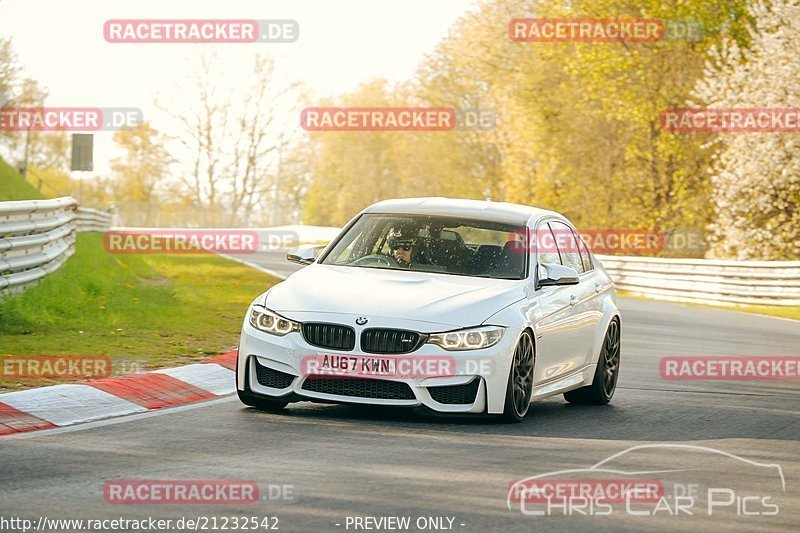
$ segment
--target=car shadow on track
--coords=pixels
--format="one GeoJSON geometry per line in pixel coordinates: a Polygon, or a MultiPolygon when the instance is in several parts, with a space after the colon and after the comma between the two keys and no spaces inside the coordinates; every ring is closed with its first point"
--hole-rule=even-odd
{"type": "MultiPolygon", "coordinates": [[[[384,429],[417,427],[452,433],[587,439],[662,441],[667,440],[702,440],[726,438],[743,438],[793,440],[800,440],[800,431],[796,416],[788,406],[777,407],[764,400],[762,405],[749,404],[745,410],[734,402],[727,405],[703,399],[693,402],[671,402],[655,397],[645,401],[627,399],[604,406],[581,406],[568,404],[558,397],[533,403],[526,419],[518,424],[505,423],[493,415],[446,415],[419,409],[301,403],[293,404],[279,414],[266,414],[273,422],[288,421],[314,424],[332,422],[362,430],[366,423],[384,429]]],[[[262,414],[253,409],[241,408],[249,417],[262,414]]]]}

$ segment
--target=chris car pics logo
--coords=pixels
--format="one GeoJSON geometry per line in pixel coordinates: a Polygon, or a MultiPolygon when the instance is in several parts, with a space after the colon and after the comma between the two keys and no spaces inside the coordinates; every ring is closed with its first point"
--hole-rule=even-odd
{"type": "Polygon", "coordinates": [[[692,519],[697,516],[732,517],[751,517],[768,521],[791,505],[791,497],[787,492],[783,470],[779,464],[752,460],[722,450],[690,444],[664,444],[637,445],[616,453],[587,468],[580,467],[543,473],[512,481],[507,494],[508,510],[517,510],[525,516],[606,516],[614,514],[636,517],[669,516],[671,520],[692,519]]]}

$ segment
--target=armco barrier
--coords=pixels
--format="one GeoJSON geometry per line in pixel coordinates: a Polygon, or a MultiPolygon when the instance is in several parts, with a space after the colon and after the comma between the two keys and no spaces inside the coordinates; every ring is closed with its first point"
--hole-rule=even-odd
{"type": "Polygon", "coordinates": [[[70,196],[56,199],[0,202],[0,295],[7,292],[21,290],[59,268],[74,252],[75,232],[80,231],[105,231],[110,225],[110,216],[108,212],[92,209],[79,208],[76,200],[70,196]]]}
{"type": "MultiPolygon", "coordinates": [[[[695,259],[676,259],[602,255],[597,255],[619,289],[653,298],[701,303],[800,306],[800,261],[730,261],[695,259]]],[[[56,199],[9,202],[0,202],[0,294],[7,290],[24,287],[60,267],[73,252],[74,236],[75,231],[105,231],[109,229],[111,215],[106,211],[77,207],[77,201],[70,197],[56,199]]],[[[339,228],[314,228],[319,237],[315,240],[329,240],[339,228]]],[[[273,229],[290,229],[300,236],[303,225],[273,229]]],[[[298,238],[298,243],[308,239],[298,238]]]]}
{"type": "Polygon", "coordinates": [[[77,207],[76,226],[78,232],[102,232],[106,231],[110,228],[111,220],[111,214],[106,210],[77,207]]]}
{"type": "Polygon", "coordinates": [[[617,289],[653,298],[700,303],[800,306],[800,261],[732,261],[697,259],[677,259],[598,255],[599,259],[614,281],[617,289]]]}

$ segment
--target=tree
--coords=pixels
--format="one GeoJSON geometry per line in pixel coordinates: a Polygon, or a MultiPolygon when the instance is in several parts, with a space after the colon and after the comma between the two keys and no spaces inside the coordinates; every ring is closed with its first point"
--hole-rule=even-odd
{"type": "MultiPolygon", "coordinates": [[[[729,133],[720,133],[717,141],[719,150],[711,168],[713,188],[712,198],[717,219],[711,224],[712,238],[711,256],[740,259],[800,259],[800,140],[796,132],[729,133]]],[[[730,39],[712,51],[702,80],[693,95],[709,108],[800,108],[800,27],[800,3],[796,0],[772,0],[768,2],[760,1],[750,7],[755,22],[750,31],[750,46],[746,49],[730,39]]]]}
{"type": "MultiPolygon", "coordinates": [[[[7,105],[12,104],[13,94],[19,73],[19,68],[16,55],[13,49],[12,43],[10,38],[0,38],[0,109],[7,105]]],[[[0,135],[7,135],[0,131],[0,135]]]]}
{"type": "MultiPolygon", "coordinates": [[[[218,95],[220,91],[210,81],[220,77],[213,74],[217,62],[213,56],[201,55],[198,67],[191,73],[191,85],[198,89],[198,101],[187,107],[179,107],[180,102],[170,102],[168,106],[158,105],[182,126],[175,138],[183,147],[191,163],[177,170],[178,180],[182,186],[179,189],[181,199],[205,214],[210,212],[215,213],[219,208],[217,194],[217,184],[222,179],[217,170],[220,166],[222,135],[228,111],[228,101],[218,95]]],[[[175,158],[181,160],[186,159],[180,155],[175,158]]]]}
{"type": "Polygon", "coordinates": [[[296,105],[294,99],[298,84],[279,81],[274,60],[266,54],[256,53],[251,67],[241,77],[231,76],[223,62],[213,55],[204,55],[191,79],[198,92],[198,101],[192,102],[173,102],[165,109],[182,127],[176,138],[182,146],[186,157],[173,153],[176,160],[189,160],[190,164],[176,168],[183,193],[182,198],[204,217],[198,223],[217,225],[249,224],[264,218],[277,188],[279,156],[292,141],[298,128],[296,123],[289,124],[287,120],[296,105]]]}
{"type": "MultiPolygon", "coordinates": [[[[306,223],[325,225],[342,225],[361,209],[381,199],[398,196],[400,180],[396,150],[399,138],[405,132],[353,131],[321,131],[311,133],[310,137],[315,146],[316,157],[313,172],[314,176],[304,208],[303,218],[306,223]]],[[[375,80],[361,85],[356,91],[341,96],[334,101],[322,101],[322,107],[393,107],[402,105],[386,80],[375,80]]]]}
{"type": "Polygon", "coordinates": [[[125,202],[134,202],[145,217],[139,219],[138,224],[148,226],[153,224],[152,207],[158,198],[159,188],[168,176],[172,159],[165,147],[165,138],[146,121],[134,127],[120,130],[114,133],[114,140],[124,152],[123,156],[112,161],[112,170],[115,181],[115,201],[123,206],[125,202]]]}
{"type": "Polygon", "coordinates": [[[744,0],[718,3],[696,0],[668,4],[657,0],[578,0],[552,3],[539,0],[487,0],[457,22],[442,42],[424,59],[413,80],[390,88],[384,84],[383,98],[371,98],[365,88],[333,101],[338,105],[414,105],[493,109],[497,125],[489,131],[425,132],[328,132],[312,134],[323,162],[316,164],[306,211],[314,222],[339,224],[369,202],[393,196],[442,195],[512,201],[562,211],[581,227],[635,229],[702,228],[709,222],[709,177],[705,172],[711,152],[703,146],[710,136],[674,134],[660,129],[660,114],[664,109],[683,106],[702,73],[707,49],[727,34],[746,45],[747,37],[740,29],[747,17],[744,0]],[[506,31],[512,18],[531,17],[649,18],[692,21],[704,27],[704,39],[696,42],[665,40],[648,43],[519,43],[510,41],[506,31]],[[329,191],[340,191],[335,200],[329,191]]]}
{"type": "Polygon", "coordinates": [[[285,147],[285,151],[280,154],[277,177],[277,206],[272,208],[278,211],[273,218],[269,221],[269,225],[277,225],[282,223],[297,224],[304,222],[302,215],[313,177],[314,147],[306,135],[301,135],[293,145],[285,147]]]}
{"type": "Polygon", "coordinates": [[[231,223],[237,219],[248,221],[249,216],[261,202],[271,203],[271,212],[281,211],[280,184],[283,158],[288,146],[299,131],[299,126],[277,112],[280,102],[286,102],[285,110],[291,117],[296,109],[296,103],[287,98],[300,88],[298,83],[276,84],[276,63],[268,56],[260,54],[254,57],[251,81],[235,120],[237,127],[232,133],[232,171],[229,178],[231,223]]]}
{"type": "MultiPolygon", "coordinates": [[[[40,132],[34,131],[0,131],[0,140],[2,144],[2,155],[14,164],[36,174],[31,177],[25,176],[38,186],[43,193],[50,195],[61,195],[70,188],[61,186],[69,184],[69,136],[63,131],[40,132]]],[[[20,78],[21,70],[10,39],[0,39],[0,107],[43,107],[49,92],[32,78],[20,78]]]]}
{"type": "MultiPolygon", "coordinates": [[[[70,135],[64,131],[26,131],[13,133],[17,137],[10,143],[21,168],[25,169],[27,174],[33,174],[25,177],[35,183],[44,194],[59,196],[74,193],[71,186],[70,167],[70,156],[71,144],[70,135]]],[[[35,80],[27,78],[20,81],[20,90],[14,101],[15,106],[32,108],[43,107],[48,96],[48,91],[35,80]]]]}

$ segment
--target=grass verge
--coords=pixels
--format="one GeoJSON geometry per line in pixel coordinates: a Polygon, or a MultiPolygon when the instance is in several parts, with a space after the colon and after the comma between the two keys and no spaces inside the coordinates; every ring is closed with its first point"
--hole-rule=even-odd
{"type": "MultiPolygon", "coordinates": [[[[22,294],[0,300],[0,355],[99,355],[111,357],[114,374],[124,374],[139,368],[149,369],[195,362],[235,349],[245,309],[256,296],[278,281],[270,276],[227,259],[212,255],[112,255],[105,252],[101,234],[78,234],[75,254],[62,268],[22,294]]],[[[7,379],[0,373],[0,389],[12,390],[53,383],[47,380],[32,381],[7,379]]]]}
{"type": "Polygon", "coordinates": [[[9,201],[22,200],[41,199],[45,197],[33,186],[24,179],[16,170],[0,158],[0,201],[9,201]]]}

